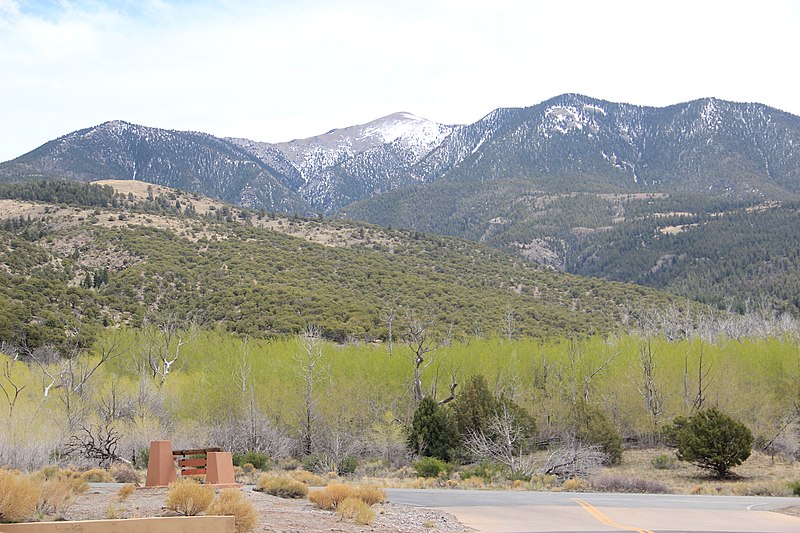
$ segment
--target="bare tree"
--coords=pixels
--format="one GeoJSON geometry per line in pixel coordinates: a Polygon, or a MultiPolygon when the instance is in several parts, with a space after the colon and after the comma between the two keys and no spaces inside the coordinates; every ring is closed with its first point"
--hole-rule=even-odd
{"type": "Polygon", "coordinates": [[[684,401],[691,411],[695,412],[702,409],[706,400],[706,391],[711,382],[710,373],[711,369],[707,367],[704,368],[704,355],[703,346],[701,342],[698,360],[697,377],[697,387],[693,395],[691,391],[689,361],[689,352],[685,352],[684,361],[683,389],[684,401]]]}
{"type": "Polygon", "coordinates": [[[411,352],[410,357],[413,367],[412,388],[412,397],[416,405],[424,398],[422,382],[422,376],[429,366],[435,361],[432,352],[438,348],[439,344],[438,340],[431,334],[428,323],[411,313],[408,318],[408,324],[406,334],[406,340],[409,346],[411,352]]]}
{"type": "MultiPolygon", "coordinates": [[[[570,398],[574,406],[578,402],[577,393],[577,383],[579,371],[584,362],[586,356],[585,347],[580,341],[574,340],[570,340],[568,347],[568,357],[570,365],[570,398]]],[[[583,374],[582,379],[582,392],[583,400],[588,402],[590,393],[590,388],[592,380],[600,374],[618,357],[621,352],[619,350],[611,355],[606,355],[605,359],[596,367],[583,374]]]]}
{"type": "Polygon", "coordinates": [[[47,362],[41,358],[38,351],[24,348],[27,356],[35,362],[46,378],[43,385],[43,396],[47,397],[52,389],[64,389],[82,395],[86,384],[95,372],[104,364],[121,354],[119,337],[115,332],[99,345],[99,358],[93,361],[88,357],[81,353],[76,344],[72,346],[68,354],[61,359],[57,375],[47,368],[47,362]]]}
{"type": "MultiPolygon", "coordinates": [[[[449,392],[448,396],[438,401],[438,405],[444,405],[456,399],[456,389],[459,384],[457,379],[457,375],[456,371],[452,371],[450,377],[449,392]]],[[[434,389],[433,395],[434,399],[436,396],[436,392],[434,389]]],[[[438,383],[438,374],[437,379],[434,383],[438,383]]]]}
{"type": "Polygon", "coordinates": [[[67,426],[70,430],[86,417],[89,407],[83,401],[89,380],[101,366],[120,355],[121,349],[119,338],[116,332],[102,340],[98,348],[98,357],[94,358],[82,352],[76,343],[71,346],[68,354],[56,363],[47,363],[47,351],[34,350],[23,348],[28,358],[35,362],[42,374],[42,384],[43,390],[42,403],[46,402],[53,390],[59,390],[58,399],[64,407],[67,426]]]}
{"type": "Polygon", "coordinates": [[[25,389],[25,385],[18,384],[12,376],[12,367],[14,360],[5,362],[2,374],[0,377],[0,391],[2,391],[5,397],[9,412],[9,418],[13,417],[14,408],[22,391],[25,389]]]}
{"type": "Polygon", "coordinates": [[[324,372],[321,345],[321,329],[314,325],[309,325],[301,338],[301,351],[294,356],[295,368],[296,375],[302,380],[303,392],[303,408],[301,430],[301,442],[303,450],[306,455],[311,454],[313,450],[313,442],[317,417],[316,406],[315,386],[324,372]]]}
{"type": "Polygon", "coordinates": [[[167,314],[154,321],[149,328],[144,327],[148,338],[143,350],[144,361],[148,366],[154,380],[158,381],[159,387],[163,386],[169,374],[173,371],[173,366],[181,359],[181,349],[186,345],[195,340],[198,334],[197,325],[193,322],[186,322],[180,319],[174,314],[167,314]]]}
{"type": "Polygon", "coordinates": [[[525,455],[526,449],[523,445],[526,439],[525,429],[516,419],[504,402],[499,409],[495,412],[489,424],[489,431],[471,431],[465,445],[469,453],[476,459],[494,461],[499,463],[509,468],[512,476],[518,474],[530,475],[533,471],[533,462],[525,455]]]}
{"type": "Polygon", "coordinates": [[[643,398],[647,412],[651,419],[654,429],[657,429],[660,415],[663,413],[663,396],[660,390],[656,387],[655,380],[655,361],[654,354],[649,337],[640,348],[640,360],[642,368],[642,384],[639,391],[643,398]]]}
{"type": "Polygon", "coordinates": [[[556,449],[550,452],[543,468],[543,473],[557,476],[560,480],[576,477],[584,477],[602,466],[605,460],[605,455],[597,445],[585,445],[579,440],[573,437],[568,437],[556,449]]]}
{"type": "Polygon", "coordinates": [[[93,426],[82,426],[77,434],[72,435],[65,448],[67,455],[77,454],[82,457],[99,461],[100,465],[106,467],[117,461],[131,464],[128,460],[117,454],[117,447],[121,436],[112,422],[107,422],[103,425],[93,426]]]}
{"type": "Polygon", "coordinates": [[[510,307],[506,309],[504,317],[504,332],[506,339],[510,342],[515,338],[516,332],[515,328],[516,314],[514,308],[510,307]]]}
{"type": "Polygon", "coordinates": [[[398,307],[396,302],[393,302],[389,307],[382,312],[381,317],[386,323],[387,327],[388,341],[388,350],[389,356],[393,356],[393,343],[394,339],[393,335],[394,331],[394,324],[396,320],[398,311],[398,307]]]}

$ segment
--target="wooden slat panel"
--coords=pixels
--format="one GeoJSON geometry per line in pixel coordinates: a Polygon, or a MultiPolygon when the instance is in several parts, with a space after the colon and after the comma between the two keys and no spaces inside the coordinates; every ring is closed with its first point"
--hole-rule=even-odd
{"type": "Polygon", "coordinates": [[[207,452],[214,451],[216,452],[223,451],[221,447],[209,447],[211,448],[197,449],[175,450],[172,452],[173,456],[182,455],[205,455],[207,452]]]}
{"type": "Polygon", "coordinates": [[[178,460],[178,465],[182,467],[187,467],[191,466],[198,467],[207,467],[207,458],[192,458],[190,459],[182,459],[178,460]]]}
{"type": "Polygon", "coordinates": [[[198,468],[194,469],[185,469],[181,471],[181,475],[184,476],[206,474],[206,469],[204,468],[198,468]]]}

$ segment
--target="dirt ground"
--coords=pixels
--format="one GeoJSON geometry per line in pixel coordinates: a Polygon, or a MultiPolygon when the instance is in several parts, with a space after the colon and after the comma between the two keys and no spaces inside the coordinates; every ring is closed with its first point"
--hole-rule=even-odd
{"type": "MultiPolygon", "coordinates": [[[[425,532],[462,533],[470,530],[460,524],[450,515],[426,509],[387,503],[374,506],[376,513],[374,522],[367,526],[357,524],[351,521],[342,521],[336,513],[317,509],[305,499],[283,499],[259,492],[243,489],[246,496],[253,503],[260,514],[260,522],[255,531],[280,533],[297,532],[309,533],[322,532],[341,532],[354,533],[366,531],[384,533],[414,533],[425,532]]],[[[121,502],[117,499],[118,486],[101,486],[80,494],[62,517],[69,520],[87,520],[113,518],[131,518],[153,516],[173,516],[165,507],[166,489],[139,489],[125,501],[121,502]]]]}

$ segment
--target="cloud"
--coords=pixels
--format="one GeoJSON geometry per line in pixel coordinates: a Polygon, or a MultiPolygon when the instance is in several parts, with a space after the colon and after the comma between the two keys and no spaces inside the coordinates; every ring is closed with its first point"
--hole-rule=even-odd
{"type": "Polygon", "coordinates": [[[567,1],[547,3],[505,0],[485,1],[330,2],[307,0],[288,2],[225,1],[79,1],[19,2],[0,0],[0,71],[8,73],[0,87],[0,109],[5,127],[0,132],[0,160],[10,158],[63,133],[115,118],[166,128],[189,129],[275,141],[311,135],[403,110],[445,123],[472,122],[497,107],[532,105],[562,92],[580,92],[596,97],[639,104],[665,105],[703,96],[760,101],[799,113],[800,104],[793,88],[793,37],[800,18],[792,2],[713,2],[567,1]]]}

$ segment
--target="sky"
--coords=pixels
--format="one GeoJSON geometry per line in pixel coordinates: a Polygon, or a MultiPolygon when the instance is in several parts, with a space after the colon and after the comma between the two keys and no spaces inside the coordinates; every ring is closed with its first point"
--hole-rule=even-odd
{"type": "Polygon", "coordinates": [[[662,106],[710,96],[735,101],[760,102],[800,116],[799,61],[800,1],[598,1],[426,0],[380,1],[123,0],[29,1],[0,0],[0,161],[10,160],[68,132],[118,119],[149,126],[276,142],[307,137],[403,111],[446,124],[472,123],[498,107],[525,107],[569,91],[616,102],[662,106]]]}

